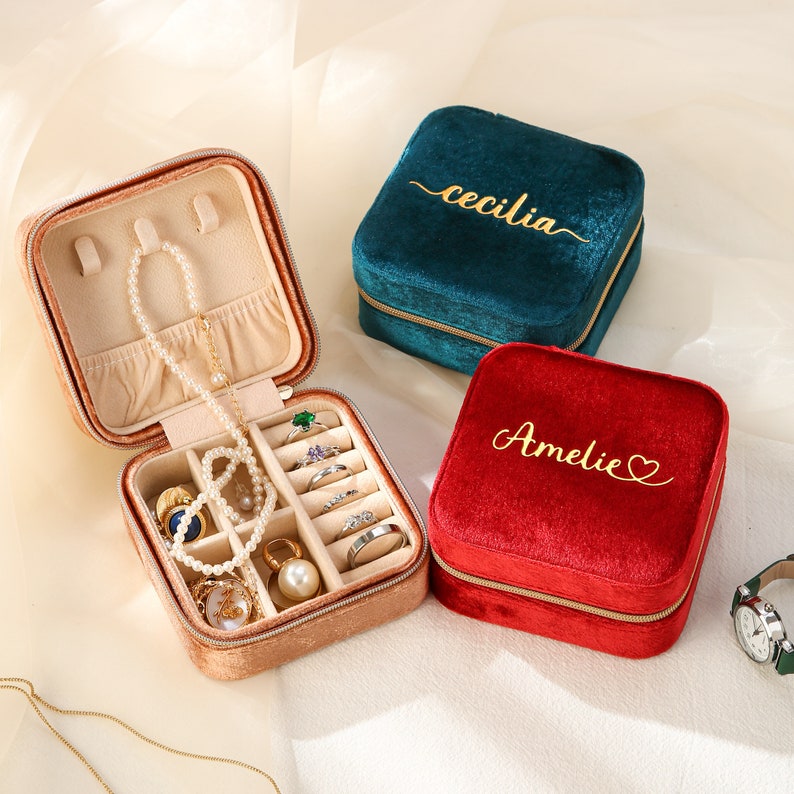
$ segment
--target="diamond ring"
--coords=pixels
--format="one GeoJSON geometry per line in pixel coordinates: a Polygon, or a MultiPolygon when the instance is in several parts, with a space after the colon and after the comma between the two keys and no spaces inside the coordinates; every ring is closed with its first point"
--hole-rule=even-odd
{"type": "Polygon", "coordinates": [[[326,502],[321,511],[323,514],[328,512],[359,493],[358,489],[351,489],[347,491],[339,493],[326,502]]]}
{"type": "Polygon", "coordinates": [[[347,536],[356,530],[362,527],[377,522],[376,516],[370,510],[364,510],[362,512],[348,516],[344,524],[334,539],[339,540],[347,536]]]}

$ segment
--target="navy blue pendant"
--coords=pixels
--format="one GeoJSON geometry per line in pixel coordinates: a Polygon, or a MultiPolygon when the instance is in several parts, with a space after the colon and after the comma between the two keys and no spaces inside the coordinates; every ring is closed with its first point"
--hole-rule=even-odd
{"type": "MultiPolygon", "coordinates": [[[[184,539],[185,544],[191,542],[199,538],[203,535],[204,527],[199,515],[194,515],[188,524],[184,539]]],[[[175,536],[179,528],[179,524],[185,512],[184,508],[175,511],[169,516],[166,527],[167,532],[172,540],[175,536]]]]}

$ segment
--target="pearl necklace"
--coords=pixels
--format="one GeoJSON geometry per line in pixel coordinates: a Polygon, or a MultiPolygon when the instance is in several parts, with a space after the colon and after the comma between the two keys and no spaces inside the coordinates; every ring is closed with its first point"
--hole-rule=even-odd
{"type": "Polygon", "coordinates": [[[163,241],[161,250],[171,255],[179,265],[185,282],[188,303],[204,335],[214,370],[210,383],[215,387],[223,387],[231,400],[238,422],[231,418],[209,390],[203,386],[183,368],[157,338],[142,308],[138,286],[138,277],[143,251],[140,247],[135,247],[130,261],[127,281],[129,301],[133,316],[151,349],[187,388],[201,398],[236,443],[235,447],[221,446],[210,449],[202,456],[202,474],[206,487],[185,510],[172,541],[171,556],[186,566],[206,576],[220,576],[242,566],[249,558],[263,538],[266,526],[275,507],[277,496],[275,488],[260,468],[247,439],[248,428],[233,387],[216,349],[210,322],[200,311],[190,263],[176,245],[163,241]],[[246,466],[252,483],[255,522],[251,537],[240,552],[221,564],[207,564],[184,552],[184,542],[190,521],[208,501],[212,500],[224,516],[238,527],[245,521],[221,494],[222,490],[229,483],[240,463],[246,466]],[[229,462],[218,478],[213,475],[213,462],[219,458],[226,458],[229,462]]]}

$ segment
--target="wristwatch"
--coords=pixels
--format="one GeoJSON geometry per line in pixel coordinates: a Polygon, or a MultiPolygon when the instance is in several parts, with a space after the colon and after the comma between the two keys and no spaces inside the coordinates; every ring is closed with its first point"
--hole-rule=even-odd
{"type": "Polygon", "coordinates": [[[759,591],[772,582],[782,578],[794,579],[794,554],[772,564],[736,590],[731,609],[736,635],[740,645],[749,657],[758,664],[773,664],[777,672],[782,675],[794,673],[794,646],[787,637],[782,620],[772,604],[758,595],[759,591]]]}

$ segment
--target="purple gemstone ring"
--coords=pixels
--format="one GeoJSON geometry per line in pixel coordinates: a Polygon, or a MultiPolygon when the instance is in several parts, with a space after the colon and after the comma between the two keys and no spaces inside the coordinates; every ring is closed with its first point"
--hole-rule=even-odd
{"type": "Polygon", "coordinates": [[[341,451],[340,447],[336,445],[329,445],[325,446],[315,445],[309,447],[306,455],[296,460],[293,470],[297,470],[332,457],[340,455],[341,451]]]}

